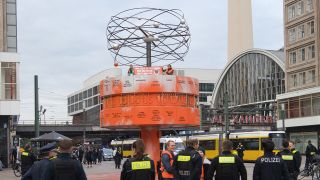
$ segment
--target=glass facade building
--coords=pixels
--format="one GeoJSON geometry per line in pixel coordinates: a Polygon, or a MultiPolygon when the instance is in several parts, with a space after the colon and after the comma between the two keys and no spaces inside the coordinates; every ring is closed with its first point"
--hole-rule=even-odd
{"type": "Polygon", "coordinates": [[[252,114],[254,115],[259,114],[265,116],[271,115],[274,111],[274,108],[270,108],[275,104],[276,95],[286,92],[285,91],[284,54],[282,49],[275,51],[256,49],[243,52],[230,62],[224,70],[219,79],[213,94],[213,107],[218,110],[222,109],[224,100],[225,93],[228,93],[229,103],[229,108],[234,112],[246,114],[252,114]]]}

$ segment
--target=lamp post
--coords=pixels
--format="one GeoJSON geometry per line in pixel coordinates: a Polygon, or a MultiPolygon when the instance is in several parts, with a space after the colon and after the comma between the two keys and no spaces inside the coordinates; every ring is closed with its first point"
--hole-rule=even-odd
{"type": "Polygon", "coordinates": [[[228,92],[226,92],[225,91],[223,100],[224,104],[224,115],[225,127],[225,131],[226,139],[229,140],[229,133],[230,135],[229,127],[230,123],[229,118],[228,106],[229,100],[228,92]]]}
{"type": "Polygon", "coordinates": [[[280,119],[282,119],[282,130],[285,131],[286,130],[285,127],[285,106],[283,102],[281,105],[280,115],[280,119]]]}

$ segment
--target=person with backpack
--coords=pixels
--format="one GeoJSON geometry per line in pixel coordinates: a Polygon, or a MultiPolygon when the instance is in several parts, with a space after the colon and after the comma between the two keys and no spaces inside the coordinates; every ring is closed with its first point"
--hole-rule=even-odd
{"type": "Polygon", "coordinates": [[[187,146],[185,150],[179,152],[179,153],[174,159],[174,163],[177,174],[177,179],[182,180],[200,180],[201,175],[202,171],[202,158],[198,152],[197,151],[199,147],[199,140],[195,138],[191,139],[187,139],[186,144],[187,146]]]}
{"type": "Polygon", "coordinates": [[[126,160],[123,166],[121,174],[120,180],[155,180],[155,172],[154,161],[144,154],[145,148],[145,146],[143,140],[139,139],[134,142],[132,146],[133,152],[133,157],[126,160]]]}
{"type": "Polygon", "coordinates": [[[72,142],[69,140],[63,140],[59,142],[59,153],[56,159],[52,160],[44,169],[44,171],[40,179],[41,180],[87,180],[87,178],[81,163],[77,160],[73,160],[71,157],[72,149],[72,142]]]}

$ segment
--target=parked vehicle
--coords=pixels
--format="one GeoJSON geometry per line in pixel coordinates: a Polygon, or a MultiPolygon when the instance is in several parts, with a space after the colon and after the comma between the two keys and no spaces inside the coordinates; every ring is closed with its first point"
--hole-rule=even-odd
{"type": "Polygon", "coordinates": [[[113,160],[113,150],[111,149],[103,148],[103,159],[104,161],[109,160],[113,160]]]}

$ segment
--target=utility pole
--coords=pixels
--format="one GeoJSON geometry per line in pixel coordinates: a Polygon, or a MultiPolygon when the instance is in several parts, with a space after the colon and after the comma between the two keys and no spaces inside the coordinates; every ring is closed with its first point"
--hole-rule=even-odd
{"type": "Polygon", "coordinates": [[[35,137],[39,137],[39,101],[38,86],[38,77],[36,74],[34,77],[34,87],[35,103],[35,137]]]}
{"type": "Polygon", "coordinates": [[[146,42],[146,47],[147,61],[147,67],[151,67],[151,42],[146,42]]]}
{"type": "Polygon", "coordinates": [[[281,104],[280,117],[282,120],[282,130],[285,131],[286,130],[285,127],[285,109],[284,104],[281,104]]]}
{"type": "Polygon", "coordinates": [[[225,127],[225,131],[226,139],[229,140],[229,133],[230,135],[229,127],[230,123],[229,118],[229,114],[228,107],[229,99],[228,92],[225,92],[224,97],[223,106],[224,104],[224,115],[225,127]]]}

